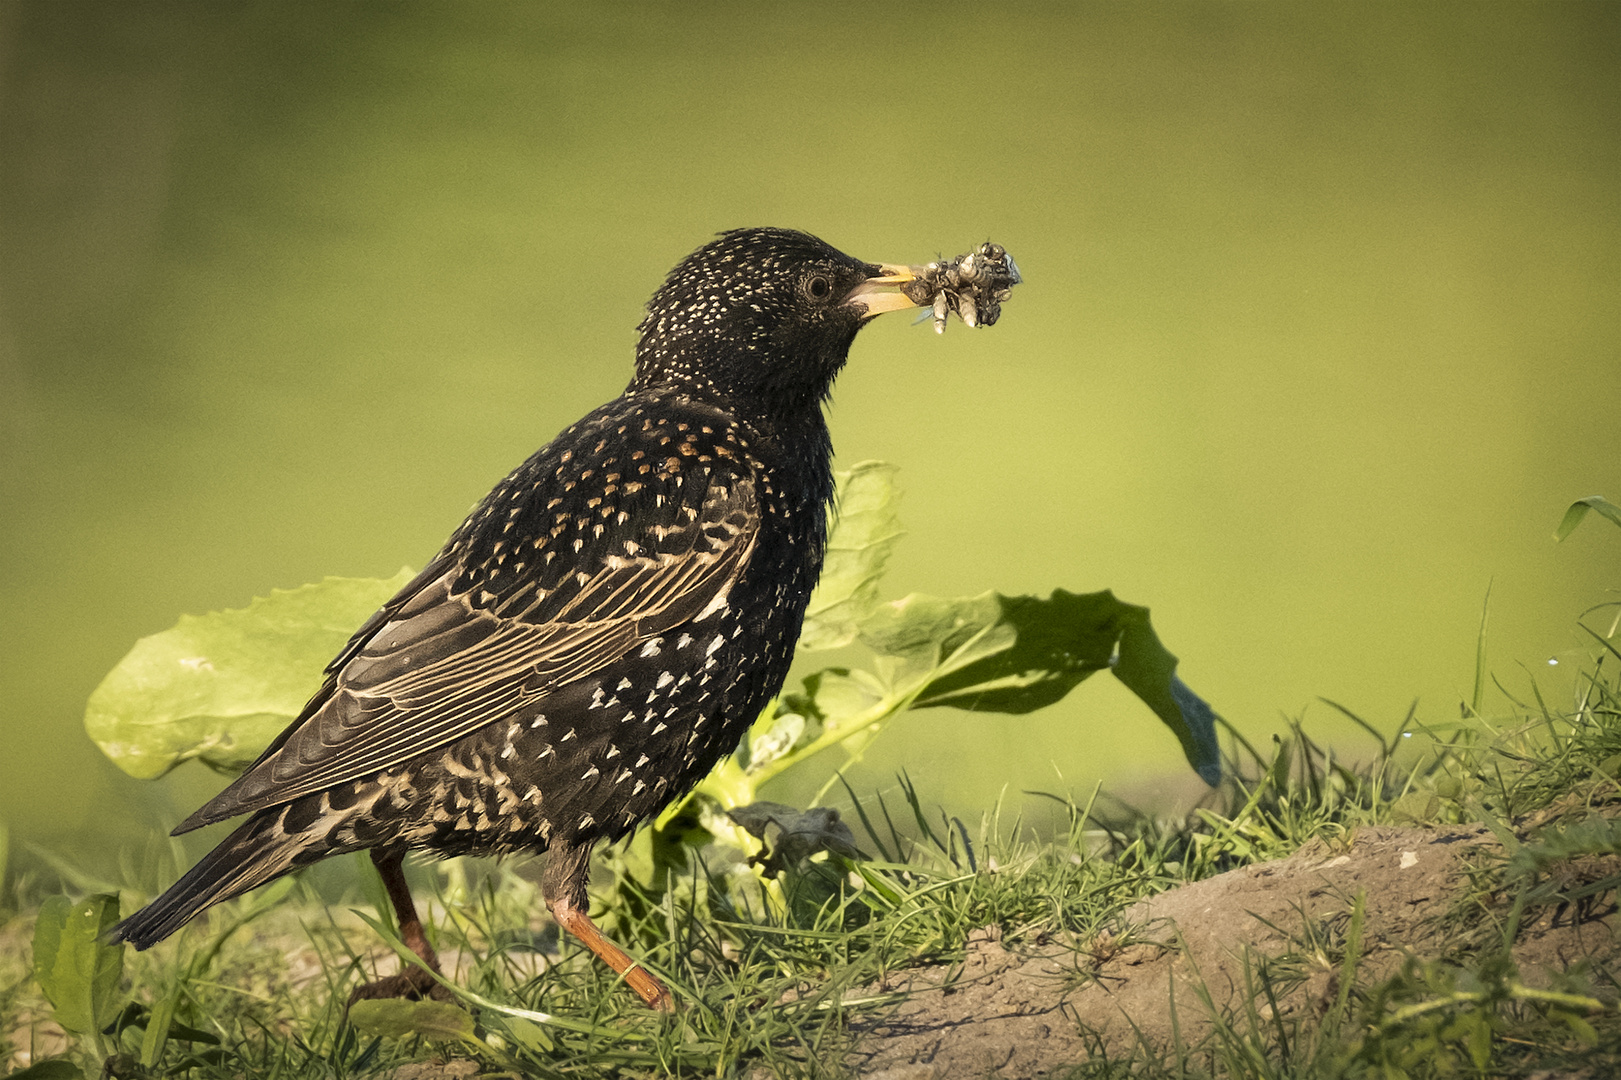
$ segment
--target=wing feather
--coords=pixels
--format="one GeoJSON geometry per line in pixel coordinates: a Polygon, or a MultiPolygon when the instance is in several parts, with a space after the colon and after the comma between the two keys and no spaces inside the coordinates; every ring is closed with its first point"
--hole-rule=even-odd
{"type": "MultiPolygon", "coordinates": [[[[584,579],[541,623],[497,613],[510,607],[510,596],[493,611],[474,606],[472,591],[455,591],[462,569],[456,559],[441,558],[374,616],[329,667],[330,680],[297,720],[248,771],[186,821],[177,832],[289,801],[394,766],[532,707],[551,691],[615,661],[648,640],[701,615],[728,592],[746,566],[756,543],[759,517],[752,481],[730,475],[713,477],[702,507],[679,529],[691,539],[682,549],[637,557],[609,557],[584,579]]],[[[560,598],[536,588],[539,599],[517,614],[531,614],[537,605],[560,598]]],[[[676,529],[660,531],[662,542],[676,529]]]]}

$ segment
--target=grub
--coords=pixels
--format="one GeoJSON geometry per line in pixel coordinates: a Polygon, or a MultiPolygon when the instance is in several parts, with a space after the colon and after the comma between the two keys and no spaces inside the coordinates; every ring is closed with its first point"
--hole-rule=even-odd
{"type": "Polygon", "coordinates": [[[1023,280],[1011,255],[1002,246],[987,242],[974,250],[948,260],[943,259],[927,264],[915,279],[902,286],[901,291],[917,305],[930,309],[936,332],[943,333],[949,314],[956,313],[968,327],[995,325],[1000,315],[1000,305],[1010,297],[1012,287],[1023,280]]]}

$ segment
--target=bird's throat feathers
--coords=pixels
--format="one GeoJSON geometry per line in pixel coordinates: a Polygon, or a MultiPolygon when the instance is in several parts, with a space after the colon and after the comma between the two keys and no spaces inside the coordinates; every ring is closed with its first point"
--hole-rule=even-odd
{"type": "Polygon", "coordinates": [[[771,341],[755,341],[740,345],[722,338],[661,335],[652,340],[645,334],[637,356],[637,374],[627,388],[629,392],[669,389],[716,403],[735,415],[766,427],[801,429],[818,426],[825,428],[822,410],[831,398],[834,382],[847,360],[850,341],[834,343],[830,348],[807,349],[802,342],[788,348],[776,348],[771,341]]]}

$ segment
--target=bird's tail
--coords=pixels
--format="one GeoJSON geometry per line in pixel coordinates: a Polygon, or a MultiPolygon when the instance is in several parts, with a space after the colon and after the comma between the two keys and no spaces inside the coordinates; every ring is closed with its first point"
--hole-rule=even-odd
{"type": "Polygon", "coordinates": [[[110,939],[130,942],[143,950],[174,933],[208,907],[241,894],[334,852],[325,830],[288,833],[281,823],[287,808],[279,806],[258,812],[230,835],[154,901],[108,931],[110,939]]]}

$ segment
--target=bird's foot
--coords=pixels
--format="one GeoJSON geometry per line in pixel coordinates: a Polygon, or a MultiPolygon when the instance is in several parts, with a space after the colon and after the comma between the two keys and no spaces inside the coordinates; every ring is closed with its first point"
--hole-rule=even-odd
{"type": "Polygon", "coordinates": [[[564,898],[549,900],[548,907],[561,928],[571,934],[603,961],[653,1010],[664,1013],[674,1013],[675,1005],[671,992],[660,980],[601,933],[588,916],[583,906],[565,894],[564,898]]]}
{"type": "Polygon", "coordinates": [[[431,999],[444,1002],[453,1002],[453,995],[436,978],[442,974],[435,951],[428,939],[414,905],[403,872],[404,850],[384,847],[372,849],[371,857],[393,905],[403,943],[422,961],[422,965],[406,964],[398,974],[363,984],[351,993],[346,1009],[357,1001],[399,998],[410,1000],[431,999]]]}
{"type": "Polygon", "coordinates": [[[626,981],[642,998],[647,1007],[657,1012],[668,1014],[673,1014],[676,1010],[676,1005],[669,989],[657,979],[638,968],[627,974],[626,981]]]}
{"type": "Polygon", "coordinates": [[[454,1002],[454,996],[425,969],[412,965],[397,974],[366,983],[358,987],[351,993],[346,1007],[354,1005],[357,1001],[399,998],[410,1000],[430,999],[445,1002],[454,1002]]]}

